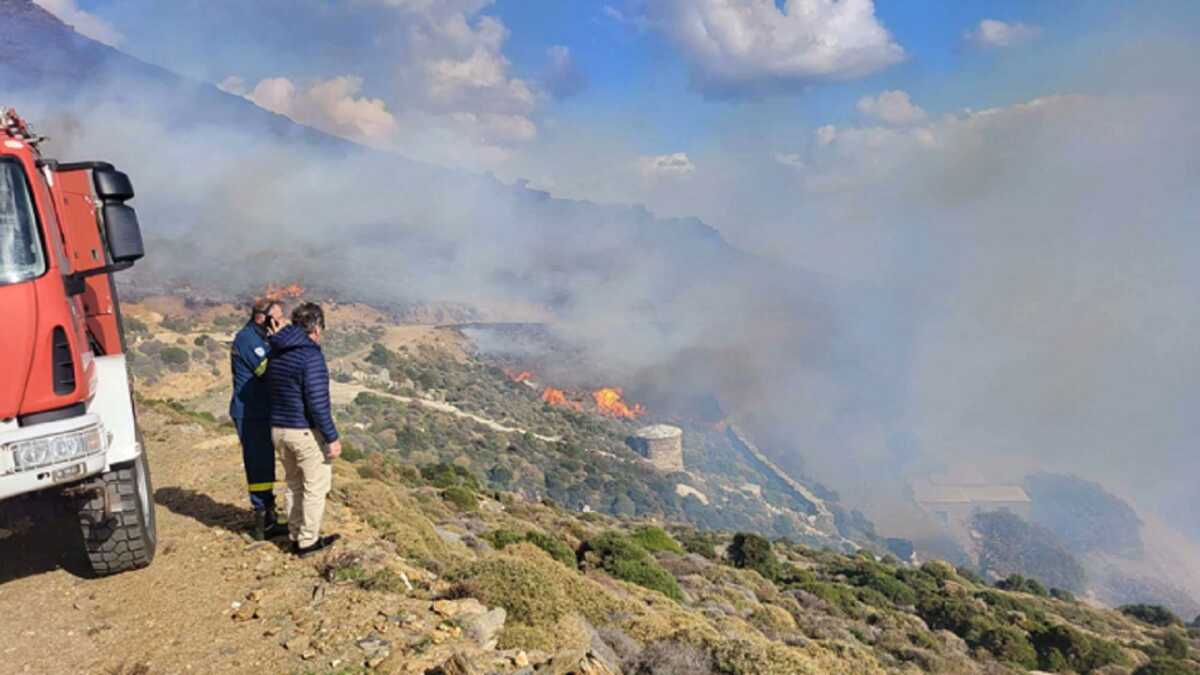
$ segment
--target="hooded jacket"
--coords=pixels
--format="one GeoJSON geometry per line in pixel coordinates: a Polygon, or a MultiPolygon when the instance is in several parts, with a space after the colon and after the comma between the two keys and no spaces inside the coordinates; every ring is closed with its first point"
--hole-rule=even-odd
{"type": "Polygon", "coordinates": [[[270,422],[272,427],[300,429],[312,428],[318,430],[327,443],[339,439],[331,414],[328,368],[321,348],[299,326],[289,325],[270,338],[271,356],[265,373],[271,401],[270,422]]]}

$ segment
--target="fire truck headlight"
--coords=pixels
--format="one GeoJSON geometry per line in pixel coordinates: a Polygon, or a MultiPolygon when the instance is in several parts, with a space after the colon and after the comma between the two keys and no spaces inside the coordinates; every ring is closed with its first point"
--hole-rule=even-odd
{"type": "Polygon", "coordinates": [[[105,444],[105,435],[102,425],[94,425],[87,428],[72,432],[12,443],[7,447],[11,452],[16,471],[24,471],[83,457],[103,451],[105,444]]]}

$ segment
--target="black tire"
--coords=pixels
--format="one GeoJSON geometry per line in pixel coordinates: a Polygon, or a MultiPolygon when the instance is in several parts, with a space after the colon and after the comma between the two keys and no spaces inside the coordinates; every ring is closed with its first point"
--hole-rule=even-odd
{"type": "Polygon", "coordinates": [[[142,454],[133,462],[113,466],[111,470],[98,476],[90,482],[91,491],[87,493],[79,508],[79,518],[87,554],[94,572],[99,576],[111,575],[148,566],[154,558],[157,541],[153,494],[144,444],[142,454]],[[105,494],[113,499],[111,518],[105,518],[105,494]]]}

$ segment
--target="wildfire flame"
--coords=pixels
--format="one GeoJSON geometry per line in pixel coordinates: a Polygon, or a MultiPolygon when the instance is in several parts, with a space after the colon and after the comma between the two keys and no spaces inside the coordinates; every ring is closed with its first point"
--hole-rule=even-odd
{"type": "Polygon", "coordinates": [[[548,404],[553,406],[566,407],[578,411],[582,411],[582,405],[578,402],[567,399],[565,392],[559,389],[552,387],[547,387],[542,394],[542,400],[548,404]]]}
{"type": "Polygon", "coordinates": [[[603,388],[593,392],[592,397],[601,413],[615,417],[628,418],[632,419],[644,415],[646,411],[641,404],[635,404],[631,407],[622,400],[623,392],[620,388],[603,388]]]}
{"type": "Polygon", "coordinates": [[[303,287],[295,283],[277,285],[272,283],[267,285],[262,297],[275,301],[298,298],[304,294],[305,290],[303,287]]]}
{"type": "Polygon", "coordinates": [[[522,371],[518,373],[510,370],[506,370],[505,373],[513,382],[521,383],[533,379],[534,375],[529,371],[522,371]]]}

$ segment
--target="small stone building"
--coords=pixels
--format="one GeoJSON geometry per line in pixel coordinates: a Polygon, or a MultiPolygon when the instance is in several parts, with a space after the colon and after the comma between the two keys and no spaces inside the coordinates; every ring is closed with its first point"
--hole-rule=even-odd
{"type": "Polygon", "coordinates": [[[660,471],[669,472],[684,470],[682,443],[683,432],[680,428],[663,424],[656,424],[638,429],[628,442],[633,449],[647,459],[660,471]]]}

